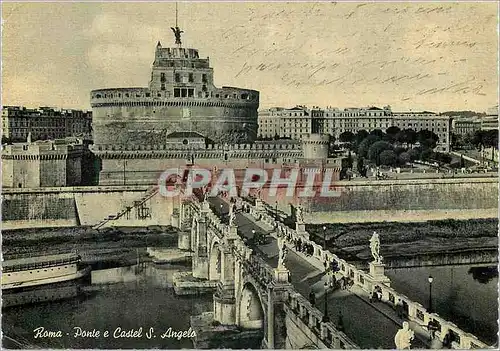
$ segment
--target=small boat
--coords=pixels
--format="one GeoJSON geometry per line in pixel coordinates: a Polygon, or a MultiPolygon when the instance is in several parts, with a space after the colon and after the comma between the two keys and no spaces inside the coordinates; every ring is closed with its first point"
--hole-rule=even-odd
{"type": "Polygon", "coordinates": [[[23,258],[8,260],[2,262],[1,286],[3,292],[14,289],[71,281],[84,277],[90,272],[90,267],[81,265],[81,257],[75,253],[62,254],[23,258]]]}

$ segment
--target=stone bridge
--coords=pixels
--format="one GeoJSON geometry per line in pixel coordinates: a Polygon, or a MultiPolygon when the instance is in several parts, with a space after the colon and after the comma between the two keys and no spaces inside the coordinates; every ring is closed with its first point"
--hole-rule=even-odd
{"type": "Polygon", "coordinates": [[[331,348],[338,349],[363,348],[394,348],[394,336],[399,328],[397,320],[389,317],[398,301],[403,304],[406,318],[417,336],[411,346],[422,348],[430,348],[428,332],[423,328],[432,319],[438,323],[435,342],[441,343],[447,334],[452,336],[452,348],[460,349],[483,348],[489,347],[474,336],[463,331],[454,324],[427,310],[422,306],[391,288],[389,279],[385,276],[383,264],[370,264],[370,272],[365,272],[319,246],[311,240],[302,223],[297,223],[295,230],[286,226],[258,198],[253,205],[243,201],[246,210],[238,213],[233,220],[227,220],[228,202],[218,197],[203,200],[192,196],[182,200],[179,211],[175,211],[173,220],[182,230],[179,239],[179,249],[192,251],[192,277],[188,278],[192,286],[210,286],[215,289],[213,311],[210,315],[210,324],[215,335],[220,326],[236,326],[241,330],[260,330],[262,339],[261,347],[271,349],[331,348]],[[338,270],[335,274],[351,278],[353,285],[349,292],[343,292],[343,304],[350,307],[342,316],[344,322],[330,320],[328,290],[330,286],[324,283],[325,273],[335,260],[338,270]],[[366,299],[376,286],[382,289],[382,302],[377,311],[366,299]],[[278,251],[277,238],[285,242],[289,251],[284,266],[278,266],[278,251]],[[294,249],[293,243],[298,239],[312,246],[313,254],[307,257],[294,249]],[[270,238],[270,242],[255,244],[255,232],[265,232],[270,238]],[[304,297],[311,291],[318,297],[316,303],[304,297]]]}

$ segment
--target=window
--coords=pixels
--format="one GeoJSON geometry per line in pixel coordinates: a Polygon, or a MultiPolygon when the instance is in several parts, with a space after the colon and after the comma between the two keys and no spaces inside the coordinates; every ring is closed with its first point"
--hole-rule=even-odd
{"type": "Polygon", "coordinates": [[[161,82],[165,82],[166,80],[166,78],[165,73],[161,73],[161,82]]]}
{"type": "Polygon", "coordinates": [[[175,73],[175,82],[180,82],[181,81],[180,74],[179,73],[175,73]]]}
{"type": "Polygon", "coordinates": [[[183,98],[187,97],[187,89],[181,89],[181,97],[183,98]]]}
{"type": "Polygon", "coordinates": [[[178,97],[176,98],[180,97],[180,88],[174,88],[174,97],[178,97]]]}
{"type": "Polygon", "coordinates": [[[150,93],[146,93],[146,95],[145,93],[146,97],[150,97],[150,93]]]}
{"type": "Polygon", "coordinates": [[[188,91],[188,97],[194,97],[194,90],[193,88],[189,88],[188,91]]]}
{"type": "Polygon", "coordinates": [[[203,83],[207,83],[207,75],[206,74],[202,74],[202,81],[203,83]]]}
{"type": "Polygon", "coordinates": [[[161,90],[165,90],[165,85],[163,82],[161,85],[161,90]]]}
{"type": "Polygon", "coordinates": [[[194,78],[193,73],[189,73],[189,82],[194,82],[194,78]]]}

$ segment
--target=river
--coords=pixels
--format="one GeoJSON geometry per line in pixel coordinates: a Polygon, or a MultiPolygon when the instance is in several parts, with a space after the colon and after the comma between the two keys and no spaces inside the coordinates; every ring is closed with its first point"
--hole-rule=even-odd
{"type": "Polygon", "coordinates": [[[433,310],[446,319],[452,321],[460,328],[475,335],[481,340],[491,345],[497,343],[498,323],[498,271],[495,265],[451,265],[449,266],[438,266],[392,269],[386,270],[386,274],[391,280],[391,286],[411,299],[420,303],[425,307],[429,307],[429,286],[428,277],[432,275],[432,304],[433,310]]]}
{"type": "MultiPolygon", "coordinates": [[[[55,302],[14,307],[3,310],[2,325],[3,332],[17,341],[26,342],[44,348],[85,349],[89,348],[110,349],[142,349],[165,348],[170,349],[193,348],[191,338],[160,338],[162,334],[170,328],[177,331],[187,331],[190,326],[190,317],[213,309],[212,295],[189,297],[180,297],[175,295],[172,286],[172,276],[174,272],[188,270],[189,268],[177,265],[173,266],[168,265],[158,266],[150,264],[138,272],[136,267],[123,267],[96,271],[92,271],[91,282],[81,287],[84,293],[81,297],[55,302]],[[51,331],[61,331],[62,337],[46,338],[34,338],[35,334],[33,330],[39,326],[51,331]],[[141,336],[137,338],[114,338],[115,329],[128,330],[133,329],[137,331],[142,326],[141,336]],[[100,336],[82,337],[74,337],[75,326],[87,331],[95,330],[100,332],[100,336]],[[152,328],[156,337],[147,338],[146,333],[152,328]],[[109,335],[105,338],[104,331],[108,331],[109,335]]],[[[11,340],[4,340],[4,346],[14,348],[11,340]]]]}

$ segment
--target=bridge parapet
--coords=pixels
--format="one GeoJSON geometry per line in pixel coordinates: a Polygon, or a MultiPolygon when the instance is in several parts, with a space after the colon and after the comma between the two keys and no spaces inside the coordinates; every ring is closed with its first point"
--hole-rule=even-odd
{"type": "Polygon", "coordinates": [[[307,256],[298,251],[296,251],[299,256],[320,270],[325,270],[330,262],[336,262],[340,274],[351,279],[355,285],[370,294],[376,286],[382,289],[382,301],[395,309],[399,308],[400,303],[406,313],[408,319],[426,327],[430,320],[437,322],[438,328],[436,336],[442,342],[448,333],[453,341],[451,346],[455,349],[469,349],[480,348],[485,349],[490,347],[481,341],[475,336],[462,330],[452,322],[446,320],[435,313],[431,313],[423,306],[419,303],[412,300],[390,287],[390,282],[384,280],[380,280],[380,276],[374,276],[350,263],[327,250],[326,250],[309,238],[309,233],[292,229],[276,218],[275,210],[267,204],[263,206],[244,199],[247,203],[250,209],[250,213],[255,219],[264,223],[271,227],[275,228],[276,235],[285,238],[290,249],[294,249],[294,243],[298,240],[309,245],[313,248],[313,255],[307,256]]]}
{"type": "Polygon", "coordinates": [[[299,293],[292,289],[288,289],[286,293],[285,308],[287,315],[299,320],[316,336],[323,345],[317,345],[318,348],[337,349],[359,349],[359,346],[350,340],[342,331],[338,330],[332,322],[323,323],[323,313],[321,312],[299,293]]]}

